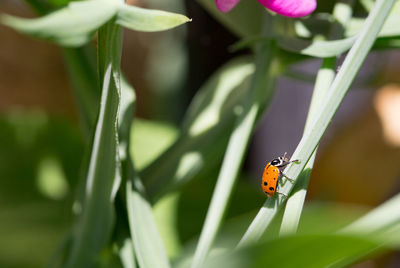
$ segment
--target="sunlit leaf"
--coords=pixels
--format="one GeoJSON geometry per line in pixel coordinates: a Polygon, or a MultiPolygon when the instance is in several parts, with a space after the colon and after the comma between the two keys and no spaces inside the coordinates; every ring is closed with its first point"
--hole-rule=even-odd
{"type": "Polygon", "coordinates": [[[141,171],[145,186],[151,198],[159,197],[162,192],[166,192],[174,188],[178,185],[194,177],[208,163],[212,163],[221,157],[227,142],[232,124],[238,113],[240,113],[242,100],[248,88],[250,78],[254,70],[254,65],[246,58],[241,58],[230,61],[206,82],[192,102],[183,123],[181,135],[177,141],[164,153],[141,171]]]}
{"type": "Polygon", "coordinates": [[[305,40],[297,38],[286,37],[278,37],[278,43],[280,47],[288,51],[293,52],[299,53],[305,55],[324,58],[329,57],[337,56],[349,50],[356,40],[356,36],[344,39],[339,40],[327,41],[315,41],[305,40]]]}
{"type": "Polygon", "coordinates": [[[174,13],[157,10],[146,9],[133,6],[125,5],[119,5],[117,17],[117,23],[127,28],[134,30],[148,32],[161,31],[173,28],[190,21],[186,16],[174,13]]]}
{"type": "Polygon", "coordinates": [[[68,6],[46,16],[35,19],[25,19],[7,15],[2,15],[1,22],[23,33],[28,34],[34,37],[40,38],[52,41],[60,45],[67,46],[79,46],[91,40],[96,30],[113,17],[117,9],[117,6],[114,1],[99,0],[95,1],[72,2],[68,6]]]}
{"type": "Polygon", "coordinates": [[[119,105],[119,93],[121,89],[119,81],[120,71],[121,41],[121,29],[117,27],[111,22],[105,25],[99,32],[99,37],[98,56],[99,54],[98,66],[99,76],[101,80],[100,86],[102,91],[100,108],[92,144],[90,161],[86,180],[85,195],[82,214],[78,220],[77,228],[75,230],[71,252],[67,261],[67,267],[88,267],[93,265],[111,235],[112,229],[114,222],[114,211],[113,202],[120,183],[120,177],[119,164],[117,152],[118,147],[117,120],[119,105]]]}

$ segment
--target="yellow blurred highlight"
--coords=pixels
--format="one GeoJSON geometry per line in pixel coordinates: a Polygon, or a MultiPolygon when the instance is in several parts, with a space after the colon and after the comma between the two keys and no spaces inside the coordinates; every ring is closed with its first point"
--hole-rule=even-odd
{"type": "Polygon", "coordinates": [[[341,128],[336,130],[335,136],[330,139],[328,143],[324,144],[318,154],[317,160],[312,171],[308,197],[338,202],[355,203],[366,205],[375,206],[379,204],[395,193],[399,186],[400,166],[397,161],[400,157],[400,126],[399,122],[400,114],[400,93],[399,86],[388,85],[377,90],[375,95],[365,110],[341,128]]]}
{"type": "Polygon", "coordinates": [[[398,85],[391,84],[386,86],[377,92],[374,102],[374,106],[379,118],[382,125],[382,129],[384,138],[390,145],[396,146],[400,146],[400,88],[398,85]]]}
{"type": "Polygon", "coordinates": [[[66,196],[67,192],[68,194],[69,187],[60,163],[56,158],[52,157],[46,157],[41,160],[38,167],[37,185],[39,192],[50,199],[59,200],[66,196]]]}

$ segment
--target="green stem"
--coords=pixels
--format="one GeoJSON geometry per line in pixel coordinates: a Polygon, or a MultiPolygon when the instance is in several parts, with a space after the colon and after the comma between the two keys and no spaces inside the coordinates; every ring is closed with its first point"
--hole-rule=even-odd
{"type": "MultiPolygon", "coordinates": [[[[274,58],[275,46],[271,41],[261,42],[257,48],[256,57],[256,70],[249,93],[243,107],[243,111],[238,118],[235,126],[230,138],[223,162],[217,181],[210,205],[194,256],[191,268],[202,267],[205,260],[220,227],[235,183],[241,166],[246,149],[258,115],[262,106],[270,101],[273,91],[273,83],[272,70],[271,66],[274,58]]],[[[266,25],[271,26],[268,19],[266,25]]]]}
{"type": "Polygon", "coordinates": [[[75,227],[71,251],[65,267],[90,267],[94,266],[101,252],[110,238],[114,222],[115,214],[113,203],[116,190],[119,185],[120,176],[119,169],[119,162],[117,154],[118,139],[117,128],[117,119],[119,107],[120,96],[120,60],[121,54],[122,32],[119,26],[110,21],[98,30],[98,71],[101,82],[99,86],[102,90],[100,108],[95,130],[87,174],[83,211],[79,218],[75,227]]]}
{"type": "MultiPolygon", "coordinates": [[[[313,122],[308,135],[303,137],[300,142],[292,157],[300,160],[300,164],[293,164],[288,167],[285,172],[288,177],[297,178],[307,163],[332,119],[348,90],[358,71],[366,57],[383,25],[383,24],[396,0],[377,0],[373,9],[367,19],[356,41],[347,56],[329,90],[328,96],[320,107],[319,117],[313,122]]],[[[259,212],[249,227],[239,243],[238,247],[242,247],[252,243],[258,240],[277,213],[279,209],[284,203],[284,197],[280,196],[276,198],[269,198],[259,212]]],[[[281,190],[284,194],[288,195],[294,186],[290,183],[286,183],[281,190]]]]}
{"type": "MultiPolygon", "coordinates": [[[[297,230],[306,195],[311,172],[315,159],[316,151],[314,151],[305,168],[300,174],[295,186],[290,197],[288,199],[285,209],[281,225],[280,234],[286,234],[295,233],[297,230]]],[[[317,113],[329,87],[334,79],[336,62],[336,58],[328,58],[323,60],[322,68],[318,72],[308,115],[305,126],[304,133],[305,136],[310,129],[312,120],[318,115],[317,113]]]]}
{"type": "MultiPolygon", "coordinates": [[[[307,163],[305,169],[301,172],[297,182],[287,202],[282,220],[280,232],[282,234],[288,234],[295,233],[297,230],[303,208],[309,182],[310,176],[313,166],[317,150],[316,149],[307,163]]],[[[335,70],[337,61],[336,58],[327,58],[323,60],[322,66],[317,75],[313,94],[303,135],[307,135],[307,132],[310,131],[311,124],[317,117],[320,106],[325,98],[335,76],[335,70]]],[[[331,27],[330,37],[333,39],[338,39],[343,37],[345,27],[352,17],[352,0],[344,0],[336,2],[333,12],[333,17],[340,23],[331,27]]]]}

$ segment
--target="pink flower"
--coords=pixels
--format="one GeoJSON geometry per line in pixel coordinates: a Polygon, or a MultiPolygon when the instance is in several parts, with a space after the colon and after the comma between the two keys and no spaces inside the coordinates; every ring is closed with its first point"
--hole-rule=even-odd
{"type": "MultiPolygon", "coordinates": [[[[271,10],[281,15],[289,17],[301,17],[306,16],[312,13],[315,9],[317,4],[315,0],[258,0],[262,5],[271,10]]],[[[227,12],[231,10],[240,0],[216,0],[217,8],[222,12],[227,12]]]]}

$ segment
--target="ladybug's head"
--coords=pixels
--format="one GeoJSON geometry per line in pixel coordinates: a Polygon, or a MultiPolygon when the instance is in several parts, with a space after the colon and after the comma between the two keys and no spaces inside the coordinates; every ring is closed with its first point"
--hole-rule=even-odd
{"type": "Polygon", "coordinates": [[[284,166],[286,161],[285,160],[283,157],[279,157],[271,161],[271,165],[274,166],[279,167],[284,166]]]}
{"type": "Polygon", "coordinates": [[[297,163],[301,161],[297,160],[294,160],[290,161],[289,159],[285,157],[286,156],[286,152],[285,154],[283,157],[279,157],[274,159],[269,163],[273,166],[279,167],[277,168],[283,167],[293,162],[297,163]]]}

